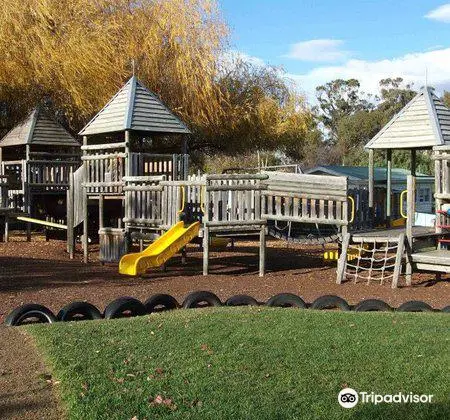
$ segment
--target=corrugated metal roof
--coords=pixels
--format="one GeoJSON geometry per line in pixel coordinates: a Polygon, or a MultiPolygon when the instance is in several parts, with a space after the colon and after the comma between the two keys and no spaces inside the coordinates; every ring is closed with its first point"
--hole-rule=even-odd
{"type": "Polygon", "coordinates": [[[369,141],[365,147],[367,149],[414,149],[412,148],[424,149],[444,144],[446,142],[450,143],[450,111],[433,92],[429,87],[423,89],[397,114],[387,123],[373,139],[369,141]]]}
{"type": "Polygon", "coordinates": [[[170,111],[155,94],[149,91],[134,75],[113,97],[97,115],[80,131],[79,135],[90,135],[128,130],[166,134],[189,134],[190,131],[183,122],[170,111]]]}
{"type": "Polygon", "coordinates": [[[39,145],[72,146],[80,146],[80,143],[72,136],[57,122],[38,107],[35,107],[22,122],[17,125],[0,140],[0,147],[33,144],[39,145]]]}
{"type": "MultiPolygon", "coordinates": [[[[327,165],[312,168],[306,172],[309,174],[328,174],[336,176],[346,176],[355,181],[368,181],[368,166],[349,166],[327,165]]],[[[391,175],[392,182],[406,182],[407,176],[411,172],[402,168],[392,168],[391,175]]],[[[387,178],[387,169],[382,167],[374,167],[374,178],[375,182],[385,182],[387,178]]],[[[417,177],[429,179],[434,182],[434,178],[433,176],[420,173],[416,173],[417,177]]]]}

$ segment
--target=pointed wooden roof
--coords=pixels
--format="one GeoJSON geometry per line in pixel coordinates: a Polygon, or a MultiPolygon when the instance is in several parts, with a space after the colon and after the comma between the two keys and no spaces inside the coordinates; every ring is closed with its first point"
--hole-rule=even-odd
{"type": "Polygon", "coordinates": [[[128,130],[166,134],[189,134],[190,132],[186,125],[167,108],[158,97],[139,82],[134,75],[113,97],[97,115],[80,131],[79,135],[90,135],[128,130]]]}
{"type": "Polygon", "coordinates": [[[65,146],[80,146],[80,143],[70,134],[65,130],[63,126],[56,121],[39,107],[35,107],[27,116],[23,121],[18,124],[3,137],[0,141],[0,147],[26,145],[25,144],[65,146]]]}
{"type": "Polygon", "coordinates": [[[434,93],[432,89],[427,87],[423,89],[397,114],[385,125],[375,137],[366,144],[365,149],[428,149],[432,147],[450,143],[450,111],[434,93]]]}

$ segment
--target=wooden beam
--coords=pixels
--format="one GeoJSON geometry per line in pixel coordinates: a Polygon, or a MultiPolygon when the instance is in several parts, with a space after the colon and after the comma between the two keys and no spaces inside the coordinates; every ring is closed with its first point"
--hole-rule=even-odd
{"type": "MultiPolygon", "coordinates": [[[[83,247],[83,255],[84,263],[88,263],[88,201],[87,188],[83,186],[83,239],[82,243],[83,247]]],[[[83,161],[84,172],[84,181],[86,182],[88,178],[88,165],[87,161],[83,161]]],[[[83,136],[83,146],[87,146],[87,136],[83,136]]],[[[83,155],[86,156],[87,152],[85,148],[83,151],[83,155]]]]}
{"type": "Polygon", "coordinates": [[[369,176],[368,182],[369,204],[369,223],[371,227],[373,227],[374,221],[374,150],[370,148],[369,153],[369,159],[368,178],[369,176]]]}
{"type": "Polygon", "coordinates": [[[341,253],[339,257],[337,269],[337,275],[336,282],[337,284],[341,284],[344,278],[346,265],[347,263],[347,257],[348,249],[350,241],[350,235],[348,232],[347,234],[343,236],[342,247],[341,253]]]}
{"type": "Polygon", "coordinates": [[[416,176],[416,149],[412,149],[411,152],[411,174],[412,176],[416,176]]]}
{"type": "Polygon", "coordinates": [[[406,283],[409,287],[412,282],[412,261],[411,256],[414,250],[413,243],[413,231],[415,212],[415,198],[416,180],[415,176],[408,175],[407,180],[407,209],[406,232],[407,239],[406,252],[407,256],[406,271],[406,283]]]}
{"type": "Polygon", "coordinates": [[[203,274],[204,276],[208,275],[209,267],[209,228],[208,226],[204,226],[203,233],[203,274]]]}
{"type": "Polygon", "coordinates": [[[399,276],[401,272],[402,261],[404,253],[405,243],[405,235],[406,234],[402,233],[399,236],[398,241],[396,257],[393,276],[391,287],[393,288],[397,288],[399,276]]]}
{"type": "Polygon", "coordinates": [[[392,149],[387,149],[386,152],[387,175],[386,178],[386,225],[389,229],[391,222],[391,207],[392,185],[392,149]]]}
{"type": "Polygon", "coordinates": [[[264,276],[265,272],[266,249],[266,238],[265,225],[264,225],[262,226],[261,227],[260,234],[260,238],[259,259],[259,276],[262,277],[264,276]]]}

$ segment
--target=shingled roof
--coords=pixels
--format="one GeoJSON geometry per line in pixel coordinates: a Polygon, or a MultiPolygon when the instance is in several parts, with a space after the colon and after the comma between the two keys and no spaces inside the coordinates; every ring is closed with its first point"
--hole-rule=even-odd
{"type": "Polygon", "coordinates": [[[155,94],[149,91],[134,75],[113,97],[97,115],[80,131],[80,135],[90,135],[128,130],[165,134],[189,134],[190,131],[183,122],[170,111],[155,94]]]}
{"type": "Polygon", "coordinates": [[[28,114],[26,118],[6,134],[0,141],[0,147],[27,145],[32,145],[77,146],[81,144],[71,135],[57,122],[39,107],[37,107],[28,114]]]}
{"type": "Polygon", "coordinates": [[[421,90],[408,104],[385,125],[375,137],[366,144],[365,149],[428,149],[432,147],[450,143],[450,111],[434,93],[431,88],[426,87],[421,90]]]}

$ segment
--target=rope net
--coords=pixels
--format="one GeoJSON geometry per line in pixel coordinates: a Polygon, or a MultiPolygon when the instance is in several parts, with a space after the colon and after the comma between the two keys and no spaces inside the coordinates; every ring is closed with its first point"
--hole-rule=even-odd
{"type": "Polygon", "coordinates": [[[372,281],[378,282],[382,285],[385,281],[392,280],[394,276],[394,271],[398,246],[398,242],[386,242],[381,245],[376,243],[366,243],[362,242],[349,245],[347,252],[354,254],[356,258],[347,261],[344,273],[344,278],[352,280],[356,283],[364,281],[368,284],[372,281]]]}

